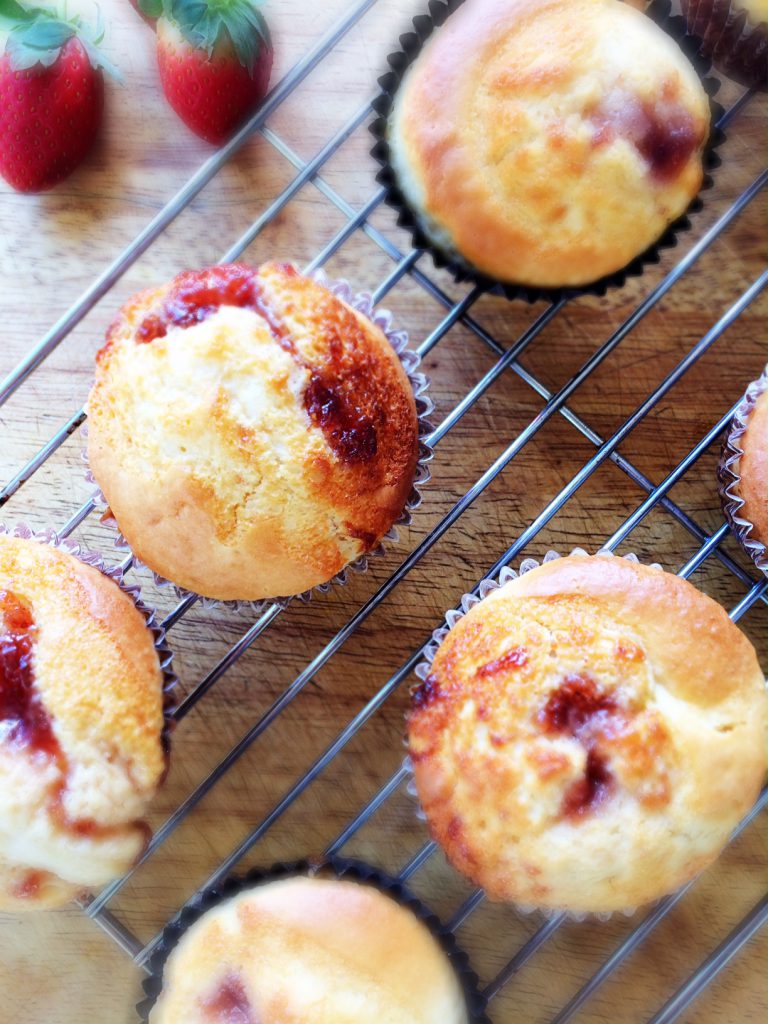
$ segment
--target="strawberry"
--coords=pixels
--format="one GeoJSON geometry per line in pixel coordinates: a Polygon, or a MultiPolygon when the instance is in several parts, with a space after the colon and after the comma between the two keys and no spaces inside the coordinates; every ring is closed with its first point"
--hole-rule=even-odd
{"type": "Polygon", "coordinates": [[[226,142],[257,108],[266,93],[273,60],[273,51],[267,24],[252,0],[163,0],[163,13],[157,24],[157,56],[162,87],[170,104],[183,121],[199,136],[216,146],[226,142]]]}
{"type": "Polygon", "coordinates": [[[70,175],[85,158],[96,139],[102,120],[104,101],[103,67],[117,74],[95,48],[104,32],[86,29],[78,18],[66,21],[47,8],[24,8],[17,0],[0,0],[0,28],[10,29],[0,61],[0,174],[19,192],[37,192],[49,189],[70,175]]]}

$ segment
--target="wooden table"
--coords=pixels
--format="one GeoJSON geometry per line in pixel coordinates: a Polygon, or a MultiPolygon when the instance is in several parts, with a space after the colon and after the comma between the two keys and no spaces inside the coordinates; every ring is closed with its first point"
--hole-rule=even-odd
{"type": "MultiPolygon", "coordinates": [[[[594,444],[557,414],[536,435],[230,772],[117,897],[110,909],[145,942],[264,815],[477,580],[595,451],[594,444]]],[[[20,196],[0,185],[0,311],[4,325],[0,376],[9,370],[211,153],[178,122],[159,94],[151,35],[124,0],[105,0],[108,52],[125,73],[125,88],[108,85],[108,120],[103,140],[85,167],[50,195],[20,196]]],[[[512,371],[505,373],[438,446],[432,483],[413,525],[371,571],[320,600],[291,606],[214,686],[176,731],[170,776],[151,813],[155,827],[165,819],[544,405],[543,399],[512,371]]],[[[294,168],[258,135],[237,154],[3,408],[2,481],[7,481],[84,401],[91,377],[93,356],[116,307],[135,289],[167,279],[182,267],[215,262],[294,176],[294,168]]],[[[575,394],[569,406],[601,437],[608,437],[753,281],[764,265],[766,196],[758,197],[575,394]]],[[[142,973],[78,908],[0,922],[3,1019],[21,1024],[128,1024],[142,973]]],[[[731,847],[585,1008],[578,1020],[619,1024],[646,1020],[757,901],[765,887],[765,816],[731,847]]],[[[765,161],[765,97],[751,102],[732,124],[715,185],[689,233],[640,279],[602,299],[572,301],[524,353],[521,363],[552,391],[564,384],[662,277],[759,173],[765,161]]],[[[656,484],[727,410],[766,361],[764,298],[753,304],[620,447],[637,469],[656,484]]],[[[399,765],[407,693],[403,685],[245,859],[244,864],[265,864],[322,850],[399,765]]],[[[387,52],[421,5],[409,0],[380,0],[268,122],[303,159],[311,158],[372,94],[387,52]]],[[[630,924],[619,917],[605,923],[566,924],[507,985],[492,1007],[497,1024],[548,1020],[617,946],[630,924]]],[[[646,493],[608,460],[542,530],[525,553],[600,547],[646,493]]],[[[88,495],[76,434],[4,508],[5,521],[60,527],[88,495]]],[[[260,234],[246,254],[253,263],[275,256],[305,262],[341,228],[345,218],[309,183],[260,234]]],[[[761,1021],[766,1011],[765,935],[760,935],[682,1018],[698,1024],[761,1021]]],[[[184,692],[189,692],[251,624],[247,615],[195,607],[171,631],[184,692]]],[[[460,322],[426,358],[439,422],[498,357],[460,322]]],[[[277,45],[276,82],[350,6],[350,0],[286,0],[266,5],[277,45]]],[[[345,850],[397,871],[426,839],[409,797],[399,791],[345,850]]],[[[479,910],[458,933],[485,982],[492,978],[541,922],[492,905],[479,910]]],[[[666,511],[656,508],[621,548],[678,570],[701,544],[666,511]]],[[[362,127],[323,168],[323,179],[357,210],[375,192],[369,137],[362,127]]],[[[708,536],[722,523],[714,476],[718,446],[711,447],[670,495],[708,536]]],[[[394,264],[359,231],[333,257],[327,270],[373,289],[394,264]]],[[[385,301],[420,344],[446,311],[406,276],[385,301]]],[[[471,315],[507,347],[543,308],[483,296],[471,315]]],[[[448,917],[469,890],[436,855],[412,879],[416,891],[448,917]]],[[[747,588],[712,557],[694,575],[695,582],[731,608],[747,588]]],[[[765,659],[768,634],[765,604],[758,602],[741,621],[765,659]]],[[[91,515],[76,536],[110,552],[111,534],[91,515]]],[[[378,208],[371,221],[406,252],[408,244],[387,208],[378,208]]],[[[417,265],[453,296],[465,294],[423,257],[417,265]]],[[[167,611],[173,602],[141,572],[148,599],[167,611]]],[[[743,567],[749,566],[730,537],[721,547],[743,567]]],[[[739,91],[727,85],[721,98],[732,101],[739,91]]]]}

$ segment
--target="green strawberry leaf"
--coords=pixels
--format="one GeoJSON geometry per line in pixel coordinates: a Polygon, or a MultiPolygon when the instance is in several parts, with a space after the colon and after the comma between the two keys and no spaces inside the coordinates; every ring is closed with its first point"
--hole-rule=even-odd
{"type": "Polygon", "coordinates": [[[124,85],[124,78],[118,67],[111,62],[95,44],[85,37],[81,36],[80,40],[88,55],[91,65],[97,69],[102,69],[121,85],[124,85]]]}
{"type": "Polygon", "coordinates": [[[242,11],[243,15],[249,22],[256,31],[264,43],[267,47],[271,47],[271,35],[266,20],[257,7],[246,4],[242,11]]]}
{"type": "Polygon", "coordinates": [[[80,20],[76,18],[77,36],[87,53],[92,66],[97,69],[101,68],[120,84],[124,84],[123,76],[119,70],[101,51],[100,46],[105,34],[104,21],[100,8],[97,7],[97,18],[95,26],[81,25],[80,20]]]}
{"type": "Polygon", "coordinates": [[[57,49],[76,34],[76,26],[62,21],[52,20],[35,21],[18,29],[14,30],[14,35],[18,34],[22,39],[24,44],[28,47],[39,50],[46,50],[57,49]]]}
{"type": "Polygon", "coordinates": [[[105,34],[105,24],[102,12],[100,8],[96,5],[96,22],[95,26],[81,26],[78,18],[78,27],[80,36],[87,35],[89,39],[94,45],[98,45],[103,41],[105,34]]]}
{"type": "Polygon", "coordinates": [[[15,0],[0,0],[0,19],[10,22],[15,23],[32,20],[35,16],[33,11],[24,7],[15,0]]]}
{"type": "Polygon", "coordinates": [[[120,71],[99,51],[98,46],[104,35],[103,18],[98,10],[96,26],[84,25],[79,15],[69,19],[59,17],[53,9],[37,7],[23,8],[14,0],[0,0],[0,16],[13,10],[14,5],[22,11],[24,19],[17,19],[8,36],[4,51],[9,55],[11,66],[14,70],[25,70],[38,66],[45,68],[51,67],[59,59],[63,45],[75,36],[80,40],[94,69],[101,68],[122,83],[120,71]]]}
{"type": "Polygon", "coordinates": [[[144,14],[151,18],[159,18],[164,12],[164,5],[163,0],[139,0],[139,7],[144,14]]]}
{"type": "Polygon", "coordinates": [[[239,12],[233,10],[228,16],[225,23],[226,27],[239,61],[248,71],[250,76],[253,77],[254,69],[261,47],[260,37],[252,31],[252,27],[247,19],[243,18],[239,12]]]}
{"type": "Polygon", "coordinates": [[[11,67],[16,71],[27,70],[36,66],[49,67],[55,63],[60,53],[60,49],[42,51],[36,48],[28,47],[16,33],[12,32],[7,41],[5,51],[10,59],[11,67]]]}
{"type": "Polygon", "coordinates": [[[221,30],[221,22],[217,13],[207,9],[204,5],[200,5],[198,10],[197,6],[186,10],[184,16],[192,18],[186,31],[185,36],[193,47],[205,50],[210,58],[221,30]]]}
{"type": "Polygon", "coordinates": [[[41,8],[25,7],[16,0],[0,0],[0,32],[5,32],[10,31],[22,24],[32,21],[40,14],[41,8]]]}
{"type": "Polygon", "coordinates": [[[18,25],[9,34],[5,48],[14,70],[26,70],[39,64],[44,67],[51,67],[58,59],[62,45],[75,35],[76,31],[74,25],[52,19],[36,20],[18,25]]]}
{"type": "Polygon", "coordinates": [[[203,0],[164,0],[166,9],[170,19],[176,22],[183,31],[196,29],[199,24],[205,17],[209,10],[209,5],[203,0]]]}
{"type": "Polygon", "coordinates": [[[193,47],[204,50],[210,59],[217,45],[231,44],[239,62],[253,78],[256,64],[264,47],[271,47],[270,33],[263,15],[257,9],[258,0],[164,0],[164,14],[177,25],[185,38],[193,47]]]}

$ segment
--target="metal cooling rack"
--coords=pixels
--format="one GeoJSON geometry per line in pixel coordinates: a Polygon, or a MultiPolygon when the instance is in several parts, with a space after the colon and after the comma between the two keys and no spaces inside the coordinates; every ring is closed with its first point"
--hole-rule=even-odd
{"type": "MultiPolygon", "coordinates": [[[[671,515],[700,545],[696,553],[678,572],[688,578],[709,558],[717,558],[744,587],[744,595],[729,612],[734,622],[758,602],[768,603],[768,580],[746,571],[719,548],[728,531],[725,524],[710,535],[668,496],[671,489],[723,432],[734,410],[721,417],[659,485],[655,485],[617,449],[640,422],[717,340],[768,284],[768,271],[763,272],[610,437],[602,438],[568,407],[566,402],[749,204],[768,182],[768,170],[764,170],[563,387],[554,394],[516,360],[566,304],[564,300],[551,305],[506,349],[471,316],[472,306],[483,292],[475,288],[455,303],[421,266],[421,251],[402,252],[368,221],[383,201],[384,189],[378,189],[360,209],[354,209],[319,174],[326,162],[372,114],[369,101],[306,163],[266,124],[272,115],[378,0],[366,0],[353,6],[273,89],[260,110],[229,144],[211,157],[0,384],[1,407],[192,200],[251,135],[257,131],[297,169],[295,177],[224,255],[221,262],[236,259],[306,183],[310,183],[345,216],[345,225],[308,266],[309,271],[325,264],[358,230],[364,232],[394,263],[391,271],[373,293],[376,304],[407,274],[447,311],[418,349],[424,357],[458,321],[499,358],[434,430],[429,440],[435,447],[500,376],[511,371],[545,401],[538,413],[371,597],[339,631],[157,831],[137,867],[146,862],[171,833],[315,676],[359,627],[552,417],[562,415],[596,449],[584,465],[483,575],[493,575],[512,562],[600,466],[609,459],[647,495],[603,546],[614,551],[657,505],[671,515]]],[[[402,686],[420,660],[430,634],[393,675],[201,887],[201,891],[225,877],[312,784],[391,695],[402,686]]],[[[767,896],[757,904],[651,1019],[648,1024],[672,1024],[768,919],[767,896]]],[[[564,1024],[575,1016],[599,988],[638,947],[694,884],[695,880],[657,904],[637,924],[629,925],[625,939],[556,1015],[551,1024],[564,1024]]],[[[143,945],[109,909],[109,905],[137,868],[82,904],[83,910],[144,968],[160,936],[143,945]]],[[[272,603],[181,703],[174,716],[182,719],[284,610],[272,603]]],[[[487,986],[484,993],[491,1001],[562,925],[563,914],[546,919],[487,986]]],[[[0,508],[20,489],[86,418],[83,409],[78,410],[0,491],[0,508]]],[[[326,851],[339,854],[356,833],[406,782],[407,770],[401,767],[354,817],[326,851]]],[[[483,905],[484,896],[478,889],[455,912],[448,926],[455,930],[483,905]]],[[[429,841],[402,868],[398,876],[405,881],[425,863],[437,848],[429,841]]],[[[58,532],[67,537],[95,510],[95,502],[87,500],[58,532]]],[[[197,600],[193,595],[179,602],[163,623],[173,627],[197,600]]],[[[767,805],[766,790],[733,835],[739,834],[767,805]]],[[[720,119],[721,128],[752,98],[749,90],[720,119]]],[[[127,556],[122,567],[130,570],[133,557],[127,556]]]]}

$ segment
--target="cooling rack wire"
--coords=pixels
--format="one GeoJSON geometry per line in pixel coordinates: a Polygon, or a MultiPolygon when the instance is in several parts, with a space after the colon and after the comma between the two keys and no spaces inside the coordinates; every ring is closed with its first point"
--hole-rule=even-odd
{"type": "MultiPolygon", "coordinates": [[[[659,282],[562,388],[553,393],[517,359],[566,305],[565,299],[547,307],[509,348],[504,346],[471,315],[482,290],[473,287],[456,303],[430,275],[429,262],[420,251],[403,252],[369,221],[383,201],[384,189],[376,190],[362,207],[354,209],[319,173],[345,142],[373,115],[367,101],[310,161],[303,161],[267,123],[282,103],[332,51],[377,1],[367,0],[352,7],[279,82],[256,115],[230,143],[211,157],[41,340],[0,385],[1,407],[183,210],[252,134],[258,131],[295,169],[295,177],[221,257],[222,262],[236,260],[308,182],[343,215],[344,225],[305,269],[322,268],[358,230],[364,233],[393,263],[390,271],[373,292],[377,304],[407,275],[444,309],[444,316],[417,348],[425,357],[459,321],[497,360],[434,429],[429,440],[435,448],[503,374],[513,373],[544,401],[541,409],[476,481],[420,541],[376,592],[363,604],[156,831],[138,866],[83,904],[82,908],[139,966],[146,966],[160,935],[143,944],[109,907],[129,880],[303,690],[334,655],[552,417],[561,416],[595,449],[578,471],[482,576],[492,575],[516,559],[591,476],[609,460],[646,495],[610,537],[594,539],[613,552],[654,509],[664,509],[700,546],[678,573],[688,579],[709,559],[716,559],[738,582],[744,594],[728,612],[735,622],[753,606],[768,601],[768,580],[746,570],[720,548],[728,530],[725,523],[710,535],[670,498],[670,491],[721,436],[733,410],[725,413],[658,484],[654,484],[617,448],[748,307],[768,283],[768,270],[757,277],[609,438],[600,436],[566,404],[578,389],[749,205],[768,181],[764,170],[659,282]]],[[[206,888],[232,871],[343,750],[390,696],[408,680],[430,638],[428,634],[398,669],[199,888],[206,888]]],[[[653,1024],[670,1024],[686,1012],[693,1001],[768,920],[768,898],[763,898],[648,1020],[653,1024]]],[[[573,1018],[684,897],[697,880],[627,922],[625,938],[552,1019],[552,1024],[563,1024],[573,1018]]],[[[174,716],[182,720],[285,610],[271,603],[179,705],[174,716]]],[[[544,919],[484,989],[493,1015],[494,998],[564,923],[563,915],[544,919]]],[[[326,851],[341,854],[355,835],[407,781],[407,769],[401,766],[354,816],[326,851]]],[[[80,408],[0,491],[0,505],[7,503],[86,419],[80,408]]],[[[482,891],[474,891],[453,914],[448,927],[457,929],[485,907],[482,891]]],[[[429,841],[398,872],[403,882],[416,873],[437,850],[429,841]]],[[[93,499],[86,501],[57,532],[61,538],[71,535],[96,509],[93,499]]],[[[179,601],[162,623],[173,628],[197,600],[191,596],[179,601]]],[[[747,90],[720,118],[724,128],[753,97],[747,90]]],[[[765,790],[735,836],[764,810],[768,796],[765,790]]],[[[130,554],[122,564],[127,572],[133,566],[130,554]]],[[[526,1020],[524,1007],[518,1007],[516,1019],[526,1020]]]]}

